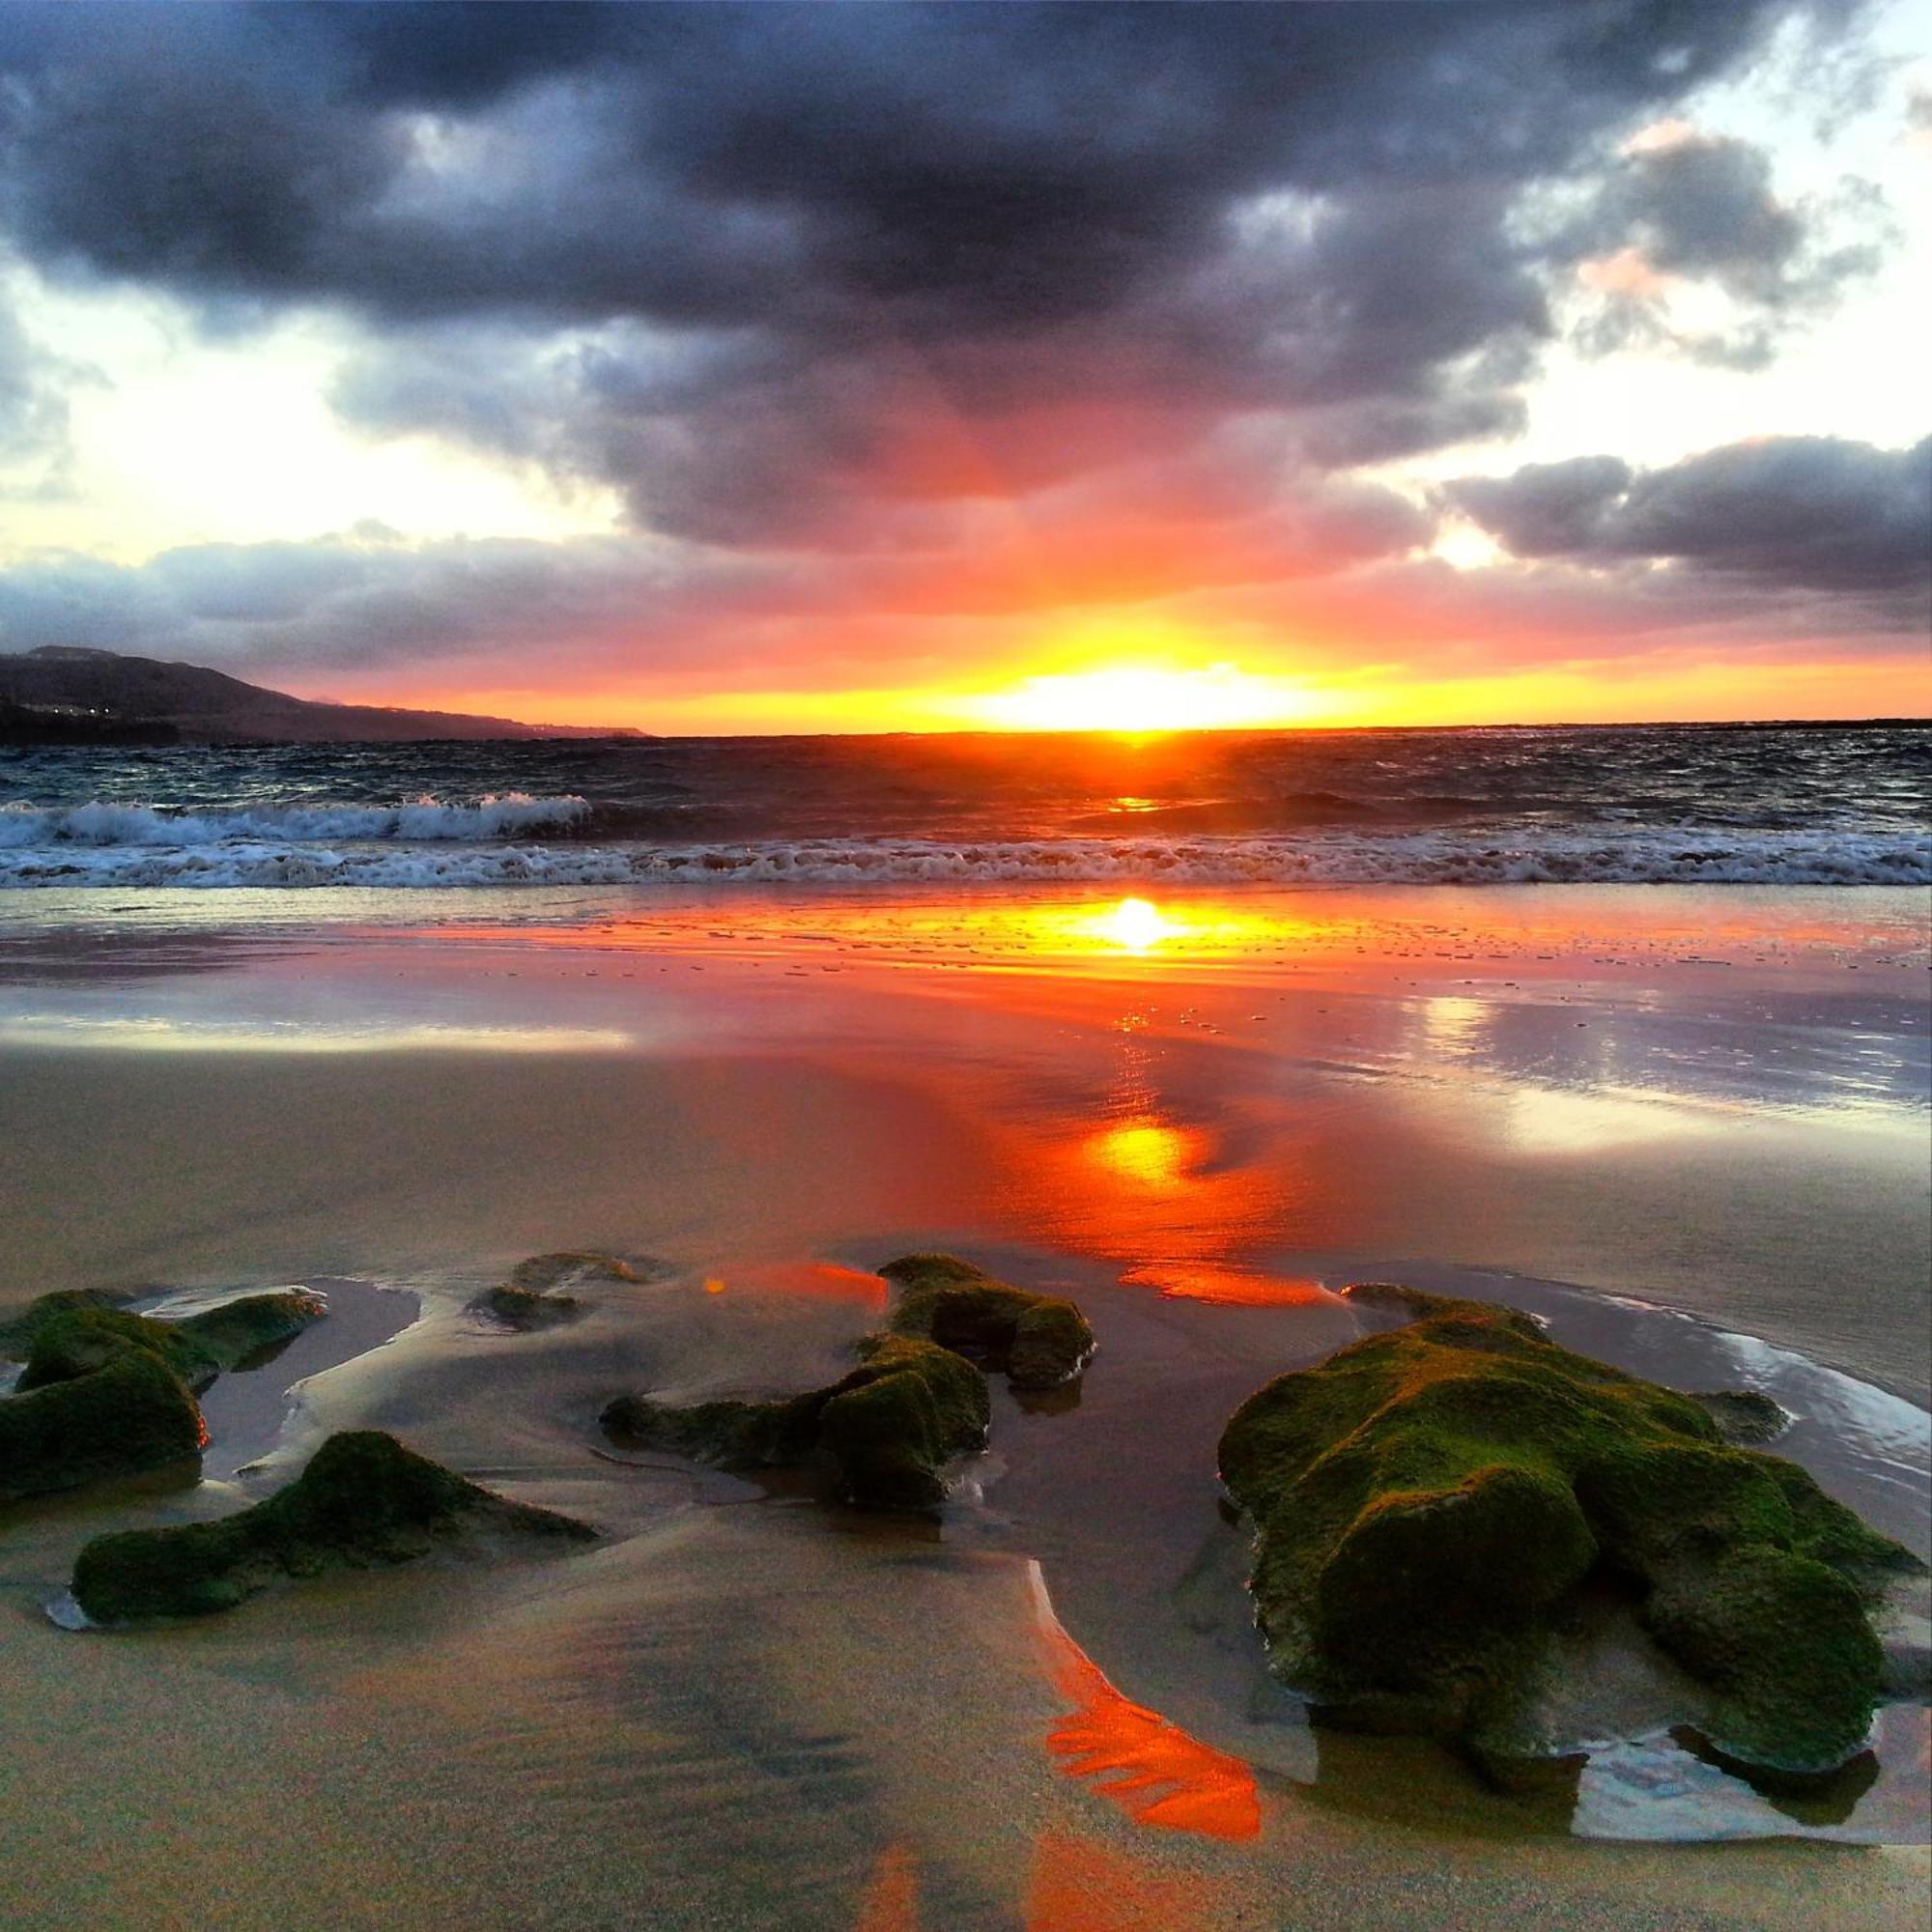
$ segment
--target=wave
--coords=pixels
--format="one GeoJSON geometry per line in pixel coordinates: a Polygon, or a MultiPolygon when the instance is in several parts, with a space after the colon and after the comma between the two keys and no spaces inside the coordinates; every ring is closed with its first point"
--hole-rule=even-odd
{"type": "Polygon", "coordinates": [[[485,841],[576,824],[589,812],[587,801],[576,795],[540,797],[517,791],[486,795],[470,803],[448,803],[428,794],[398,805],[322,804],[170,810],[145,805],[97,801],[68,807],[0,804],[0,852],[53,846],[200,847],[241,841],[368,840],[485,841]]]}
{"type": "MultiPolygon", "coordinates": [[[[0,844],[0,887],[368,888],[487,888],[522,885],[644,886],[788,884],[803,887],[993,883],[1088,885],[1662,884],[1901,887],[1932,884],[1932,839],[1874,834],[1775,832],[1733,833],[1621,826],[1492,834],[1313,833],[1294,838],[1080,838],[984,841],[823,838],[739,844],[497,843],[461,814],[576,805],[582,801],[487,800],[473,807],[425,806],[383,810],[377,818],[419,810],[442,814],[414,843],[406,833],[338,834],[344,843],[299,842],[285,835],[293,810],[263,814],[286,828],[280,838],[229,832],[193,840],[70,836],[47,845],[0,844]]],[[[207,813],[190,821],[238,827],[244,814],[207,813]]],[[[355,816],[363,808],[305,808],[355,816]]],[[[577,813],[538,822],[572,824],[577,813]]]]}

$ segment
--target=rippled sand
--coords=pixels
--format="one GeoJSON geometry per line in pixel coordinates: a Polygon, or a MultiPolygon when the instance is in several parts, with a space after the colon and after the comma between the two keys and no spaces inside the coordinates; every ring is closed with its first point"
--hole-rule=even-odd
{"type": "Polygon", "coordinates": [[[1241,1542],[1216,1514],[1211,1445],[1236,1400],[1357,1332],[1332,1287],[1370,1274],[1530,1302],[1573,1344],[1676,1381],[1759,1380],[1804,1418],[1783,1447],[1898,1535],[1924,1539],[1923,959],[1910,957],[1908,909],[1831,921],[1666,894],[1536,899],[1418,894],[1387,902],[1167,902],[1160,934],[1111,902],[854,912],[574,909],[529,924],[153,935],[140,960],[19,934],[0,954],[0,1124],[9,1149],[0,1298],[90,1282],[205,1289],[332,1276],[394,1291],[339,1288],[332,1369],[290,1357],[217,1387],[203,1488],[40,1505],[0,1524],[0,1762],[10,1767],[0,1917],[18,1924],[392,1924],[1110,1928],[1345,1924],[1881,1925],[1922,1918],[1925,1853],[1912,1846],[1610,1844],[1586,1838],[1802,1832],[1923,1840],[1923,1718],[1889,1719],[1879,1779],[1839,1818],[1796,1815],[1677,1751],[1604,1756],[1572,1817],[1493,1797],[1432,1746],[1314,1733],[1258,1667],[1240,1593],[1241,1542]],[[939,1526],[828,1513],[807,1495],[604,1454],[594,1417],[612,1393],[808,1386],[878,1314],[877,1262],[935,1242],[1083,1297],[1103,1345],[1076,1404],[997,1404],[992,1446],[939,1526]],[[205,1626],[122,1636],[62,1634],[40,1617],[84,1536],[118,1522],[217,1512],[283,1478],[332,1427],[378,1425],[511,1494],[586,1516],[607,1535],[589,1554],[534,1563],[437,1564],[271,1594],[205,1626]],[[570,1245],[659,1257],[662,1278],[602,1290],[584,1321],[533,1336],[495,1332],[462,1306],[520,1255],[570,1245]]]}

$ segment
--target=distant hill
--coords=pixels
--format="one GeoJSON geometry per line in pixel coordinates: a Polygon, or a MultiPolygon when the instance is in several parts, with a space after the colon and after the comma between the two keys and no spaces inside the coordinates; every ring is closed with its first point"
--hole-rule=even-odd
{"type": "Polygon", "coordinates": [[[80,647],[43,646],[20,655],[0,655],[0,743],[63,743],[193,742],[221,744],[568,738],[642,735],[635,731],[528,724],[486,716],[304,700],[206,668],[80,647]]]}

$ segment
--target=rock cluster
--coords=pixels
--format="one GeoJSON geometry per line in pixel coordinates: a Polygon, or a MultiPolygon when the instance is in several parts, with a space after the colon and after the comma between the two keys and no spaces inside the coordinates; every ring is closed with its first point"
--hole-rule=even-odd
{"type": "Polygon", "coordinates": [[[206,1438],[196,1397],[222,1372],[291,1337],[327,1312],[324,1298],[301,1290],[249,1295],[180,1320],[161,1321],[128,1313],[109,1297],[82,1293],[43,1296],[7,1325],[0,1347],[24,1353],[25,1364],[12,1395],[0,1400],[0,1500],[50,1493],[187,1463],[197,1458],[206,1438]]]}
{"type": "Polygon", "coordinates": [[[857,1344],[859,1366],[836,1382],[803,1394],[768,1400],[716,1400],[679,1407],[638,1395],[619,1398],[603,1411],[605,1430],[628,1447],[661,1449],[719,1467],[741,1471],[818,1463],[830,1469],[841,1499],[872,1508],[930,1509],[944,1497],[948,1463],[984,1445],[991,1409],[980,1360],[1005,1373],[1017,1388],[1056,1387],[1079,1373],[1094,1348],[1091,1329],[1074,1304],[1015,1289],[951,1256],[915,1254],[879,1270],[900,1290],[884,1331],[857,1344]]]}

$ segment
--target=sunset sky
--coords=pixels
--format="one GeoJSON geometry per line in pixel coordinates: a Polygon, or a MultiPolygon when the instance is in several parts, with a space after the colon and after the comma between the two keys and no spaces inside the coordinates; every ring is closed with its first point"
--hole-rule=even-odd
{"type": "Polygon", "coordinates": [[[859,5],[0,8],[0,651],[78,643],[205,663],[300,694],[679,731],[1845,716],[1932,713],[1932,455],[1923,337],[1932,285],[1932,5],[1670,0],[1348,6],[859,5]]]}

